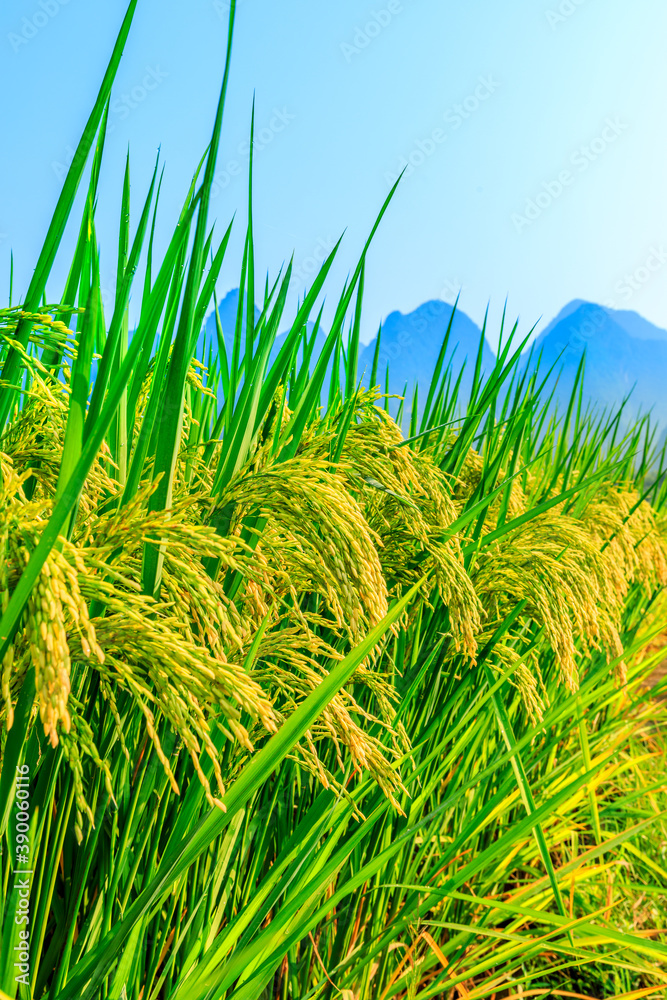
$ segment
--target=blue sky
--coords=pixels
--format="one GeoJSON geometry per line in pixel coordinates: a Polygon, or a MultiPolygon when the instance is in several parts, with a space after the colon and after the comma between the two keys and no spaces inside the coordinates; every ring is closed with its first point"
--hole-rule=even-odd
{"type": "MultiPolygon", "coordinates": [[[[236,230],[219,290],[236,286],[245,221],[247,142],[253,91],[256,95],[255,223],[259,268],[272,274],[295,252],[294,302],[320,254],[346,229],[339,265],[332,276],[332,300],[355,260],[392,180],[404,164],[410,165],[370,253],[365,296],[364,339],[371,339],[380,320],[393,310],[409,311],[430,297],[451,300],[462,285],[461,307],[479,323],[489,301],[492,342],[506,296],[510,315],[527,331],[537,321],[541,327],[575,296],[635,310],[667,328],[666,63],[667,7],[663,0],[458,0],[336,0],[241,0],[238,9],[230,88],[213,210],[221,229],[237,211],[236,230]]],[[[93,101],[126,5],[121,0],[93,3],[77,0],[7,0],[0,9],[0,73],[4,147],[0,171],[0,297],[6,303],[10,247],[15,257],[15,297],[26,289],[68,160],[93,101]]],[[[226,0],[141,0],[116,86],[98,209],[102,272],[107,295],[113,291],[117,221],[125,151],[130,144],[134,221],[160,145],[165,166],[159,239],[165,241],[208,139],[225,58],[226,0]]],[[[65,279],[69,233],[49,292],[57,299],[65,279]]]]}

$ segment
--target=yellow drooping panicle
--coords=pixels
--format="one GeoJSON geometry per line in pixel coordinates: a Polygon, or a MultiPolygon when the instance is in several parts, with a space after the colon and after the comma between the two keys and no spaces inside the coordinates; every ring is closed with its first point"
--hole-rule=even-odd
{"type": "MultiPolygon", "coordinates": [[[[2,665],[2,702],[6,725],[11,727],[18,686],[28,669],[34,670],[40,723],[51,746],[61,744],[74,772],[78,830],[87,806],[83,760],[106,770],[76,692],[77,663],[88,663],[98,674],[100,692],[125,753],[119,695],[131,698],[174,792],[179,791],[173,764],[158,735],[160,718],[166,719],[189,757],[210,805],[218,807],[241,762],[298,707],[349,649],[385,616],[392,600],[426,576],[420,596],[388,634],[393,643],[403,627],[440,601],[446,613],[444,665],[472,664],[506,616],[524,601],[516,628],[494,645],[488,665],[509,674],[533,721],[542,717],[547,702],[540,659],[528,641],[532,630],[541,630],[563,683],[574,691],[582,659],[598,648],[622,664],[621,620],[628,589],[636,583],[647,590],[667,584],[666,532],[654,510],[627,485],[597,489],[576,514],[561,503],[529,519],[531,474],[490,503],[481,538],[498,526],[501,507],[510,530],[471,553],[469,529],[451,530],[480,482],[485,460],[470,447],[456,479],[442,473],[438,449],[407,446],[393,420],[375,405],[378,393],[361,391],[341,448],[338,444],[342,407],[307,425],[295,453],[286,460],[273,450],[277,419],[285,428],[291,412],[277,405],[272,420],[255,439],[246,463],[220,493],[213,493],[218,443],[209,462],[191,442],[189,423],[184,424],[170,510],[151,514],[147,503],[157,484],[148,469],[136,492],[124,505],[107,449],[98,454],[82,493],[72,539],[59,538],[43,567],[2,665]],[[141,592],[144,546],[160,544],[164,557],[159,601],[141,592]],[[218,728],[234,746],[224,776],[214,735],[218,728]],[[202,758],[211,762],[207,778],[202,758]]],[[[399,695],[389,647],[367,655],[350,681],[330,702],[291,755],[326,786],[346,795],[331,767],[370,773],[397,809],[405,789],[394,761],[410,749],[405,730],[395,717],[399,695]]],[[[67,379],[58,391],[37,373],[32,396],[4,436],[0,467],[0,600],[3,611],[50,515],[58,474],[57,454],[65,437],[67,379]]],[[[188,379],[194,392],[206,391],[195,366],[188,379]]],[[[137,406],[137,422],[146,398],[143,389],[137,406]]]]}

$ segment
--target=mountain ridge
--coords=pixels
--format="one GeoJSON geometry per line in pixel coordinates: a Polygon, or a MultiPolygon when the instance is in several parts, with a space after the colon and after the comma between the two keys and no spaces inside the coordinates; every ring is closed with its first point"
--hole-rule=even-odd
{"type": "MultiPolygon", "coordinates": [[[[667,429],[667,394],[663,392],[667,377],[667,330],[655,326],[635,311],[614,309],[576,298],[566,304],[524,351],[522,366],[534,365],[540,354],[543,372],[554,364],[559,376],[552,374],[550,388],[555,388],[555,396],[560,405],[568,398],[581,357],[585,350],[584,399],[606,407],[617,407],[631,391],[628,413],[652,411],[661,431],[667,429]]],[[[389,370],[388,392],[393,395],[402,395],[407,388],[406,410],[418,383],[421,409],[453,309],[451,304],[435,299],[427,301],[408,313],[391,311],[382,325],[377,380],[384,390],[387,366],[389,370]]],[[[468,399],[482,330],[462,309],[456,308],[445,363],[451,365],[454,379],[461,373],[461,398],[468,399]]],[[[236,322],[238,291],[233,289],[218,305],[224,332],[229,331],[228,343],[236,322]]],[[[377,337],[359,347],[358,376],[363,385],[368,385],[377,337]]],[[[495,362],[496,354],[485,337],[482,346],[482,371],[488,374],[495,362]]],[[[317,356],[324,342],[326,330],[318,333],[312,360],[317,356]]],[[[206,333],[215,337],[215,321],[212,313],[206,321],[206,333]]],[[[278,337],[272,353],[274,357],[285,336],[284,331],[278,337]]],[[[392,399],[389,412],[396,413],[398,402],[392,399]]]]}

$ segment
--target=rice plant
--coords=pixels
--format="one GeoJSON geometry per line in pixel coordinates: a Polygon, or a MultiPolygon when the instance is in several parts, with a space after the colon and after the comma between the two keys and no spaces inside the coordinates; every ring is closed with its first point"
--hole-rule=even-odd
{"type": "Polygon", "coordinates": [[[251,159],[248,217],[235,328],[222,328],[215,293],[231,230],[215,238],[208,211],[230,68],[234,15],[231,4],[227,58],[212,135],[160,264],[153,256],[159,164],[136,219],[130,212],[130,163],[123,184],[116,298],[110,318],[102,310],[95,208],[111,87],[136,6],[132,0],[23,302],[0,311],[0,654],[2,673],[0,808],[0,997],[281,1000],[550,996],[661,996],[666,986],[667,790],[664,777],[665,706],[644,683],[661,652],[644,652],[664,628],[667,543],[663,465],[648,420],[624,431],[621,415],[584,409],[581,369],[567,411],[558,414],[544,388],[550,373],[519,364],[527,339],[504,329],[494,370],[483,372],[481,342],[469,398],[445,365],[451,321],[422,411],[413,401],[406,438],[386,409],[376,364],[365,384],[357,364],[367,250],[394,193],[387,200],[338,302],[322,352],[314,350],[336,245],[293,316],[285,312],[291,265],[261,288],[255,279],[251,159]],[[67,283],[50,305],[46,285],[88,161],[87,194],[67,283]],[[137,267],[145,265],[139,321],[131,332],[128,303],[137,267]],[[216,337],[201,344],[201,330],[213,307],[216,337]]]}

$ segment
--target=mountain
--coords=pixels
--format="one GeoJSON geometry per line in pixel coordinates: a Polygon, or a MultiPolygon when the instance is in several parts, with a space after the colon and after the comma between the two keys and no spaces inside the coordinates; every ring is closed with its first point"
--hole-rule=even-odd
{"type": "Polygon", "coordinates": [[[667,341],[667,330],[658,327],[648,321],[637,313],[633,311],[606,309],[607,313],[631,336],[638,339],[647,340],[660,340],[667,341]]]}
{"type": "MultiPolygon", "coordinates": [[[[420,411],[423,406],[451,315],[454,307],[439,300],[430,300],[407,315],[397,311],[391,313],[382,325],[377,373],[377,381],[384,388],[386,371],[389,366],[389,393],[403,395],[407,383],[407,404],[412,398],[415,385],[419,384],[420,411]]],[[[450,364],[454,381],[463,367],[460,397],[466,401],[469,397],[481,333],[480,329],[462,310],[457,310],[453,322],[444,367],[450,364]]],[[[371,373],[377,338],[375,338],[359,353],[359,376],[367,386],[371,373]]],[[[485,338],[482,353],[482,370],[488,374],[496,363],[494,354],[485,338]]],[[[395,414],[398,403],[392,400],[390,411],[395,414]]]]}
{"type": "MultiPolygon", "coordinates": [[[[239,293],[238,289],[232,289],[218,304],[218,310],[224,335],[227,351],[231,350],[237,317],[239,293]]],[[[200,353],[201,344],[213,338],[213,344],[217,344],[215,316],[212,311],[207,318],[197,347],[200,353]]],[[[270,357],[272,360],[277,354],[286,336],[286,332],[277,335],[270,357]]],[[[313,354],[318,354],[324,344],[325,334],[319,332],[313,354]]],[[[257,322],[261,314],[259,308],[255,306],[255,322],[257,322]]],[[[314,330],[314,323],[309,321],[306,325],[309,333],[314,330]]],[[[246,320],[245,307],[242,319],[242,330],[245,331],[246,320]]],[[[301,351],[299,351],[299,360],[301,357],[301,351]]]]}
{"type": "MultiPolygon", "coordinates": [[[[667,332],[651,324],[636,313],[614,310],[591,303],[576,301],[567,305],[536,339],[531,360],[541,351],[544,371],[553,365],[561,371],[558,382],[557,397],[562,404],[568,398],[582,353],[586,352],[584,395],[587,400],[609,407],[617,407],[632,390],[628,408],[628,414],[645,413],[650,410],[662,426],[667,425],[667,394],[663,391],[667,374],[667,332]]],[[[550,384],[555,382],[555,373],[550,384]]]]}
{"type": "MultiPolygon", "coordinates": [[[[409,401],[417,383],[421,387],[420,410],[426,399],[425,387],[429,386],[453,307],[438,300],[431,300],[407,315],[397,311],[390,313],[382,327],[377,379],[384,389],[386,369],[389,365],[389,393],[395,395],[402,395],[407,382],[409,401]]],[[[463,312],[458,309],[454,318],[445,365],[451,364],[455,379],[465,364],[461,384],[461,398],[469,396],[481,332],[480,328],[463,312]]],[[[228,351],[235,325],[238,301],[238,290],[232,290],[219,304],[219,311],[228,351]]],[[[370,377],[377,337],[368,344],[359,346],[358,378],[367,386],[370,377]]],[[[488,373],[494,365],[495,356],[485,339],[482,357],[482,369],[488,373]]],[[[208,318],[198,348],[200,353],[202,340],[212,337],[215,346],[215,319],[212,313],[208,318]]],[[[325,342],[327,330],[320,330],[316,338],[311,369],[325,342]]],[[[286,336],[284,332],[277,336],[270,358],[275,357],[286,336]]],[[[322,394],[323,403],[328,395],[331,366],[330,362],[322,394]]],[[[395,415],[399,404],[399,400],[390,400],[390,412],[395,415]]],[[[308,332],[312,333],[314,325],[311,321],[308,325],[308,332]]]]}
{"type": "MultiPolygon", "coordinates": [[[[225,339],[227,350],[231,349],[236,322],[238,306],[239,292],[237,288],[226,294],[224,298],[218,303],[218,310],[225,339]]],[[[205,342],[213,342],[214,348],[217,346],[215,314],[212,310],[205,321],[204,329],[200,335],[197,347],[197,355],[201,355],[201,347],[205,342]]],[[[255,322],[260,318],[260,311],[255,305],[255,322]]],[[[244,309],[242,328],[244,331],[246,318],[244,309]]]]}
{"type": "MultiPolygon", "coordinates": [[[[596,306],[618,325],[622,327],[631,337],[646,340],[667,340],[667,330],[656,326],[637,313],[629,310],[616,310],[608,307],[596,306]]],[[[583,306],[592,306],[596,304],[576,299],[568,303],[543,331],[540,336],[542,338],[546,337],[554,327],[568,318],[583,306]]]]}
{"type": "MultiPolygon", "coordinates": [[[[567,403],[582,353],[586,352],[584,395],[587,401],[614,409],[633,390],[627,408],[628,416],[651,410],[662,431],[667,427],[667,331],[654,325],[635,312],[613,309],[581,300],[573,300],[547,325],[524,356],[523,367],[534,366],[540,353],[542,372],[555,365],[550,385],[561,410],[567,403]]],[[[382,325],[377,380],[384,389],[385,373],[389,365],[389,394],[402,395],[407,383],[407,411],[417,382],[420,388],[419,403],[422,410],[453,306],[433,299],[409,313],[391,312],[382,325]]],[[[463,368],[461,398],[468,399],[482,330],[462,311],[456,310],[445,364],[451,364],[453,381],[463,368]]],[[[236,320],[238,293],[235,289],[218,304],[229,350],[236,320]]],[[[358,378],[368,386],[376,344],[375,337],[368,345],[360,345],[358,378]]],[[[482,354],[482,368],[487,374],[495,364],[495,354],[485,339],[482,354]]],[[[212,314],[207,320],[201,343],[212,335],[215,346],[215,323],[212,314]]],[[[327,331],[322,329],[317,336],[311,369],[324,343],[327,331]]],[[[272,353],[274,358],[286,335],[285,331],[277,337],[272,353]]],[[[322,396],[323,403],[328,395],[330,364],[322,396]]],[[[398,400],[390,400],[390,411],[396,415],[398,400]]]]}

